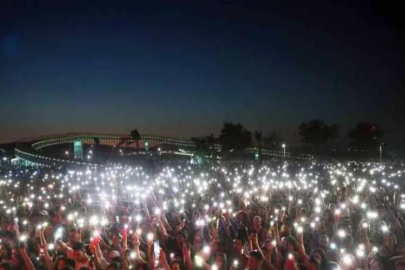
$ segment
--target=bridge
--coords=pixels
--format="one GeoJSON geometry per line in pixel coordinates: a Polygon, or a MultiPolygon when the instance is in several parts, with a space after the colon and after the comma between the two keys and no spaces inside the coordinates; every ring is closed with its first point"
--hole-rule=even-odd
{"type": "MultiPolygon", "coordinates": [[[[55,166],[63,166],[70,165],[96,167],[102,167],[104,164],[81,160],[74,160],[67,158],[57,158],[45,156],[37,151],[43,148],[61,144],[72,143],[79,141],[85,143],[94,143],[94,138],[98,138],[101,144],[114,144],[121,143],[130,144],[136,141],[143,143],[152,143],[160,145],[169,145],[191,150],[195,147],[194,142],[188,138],[178,138],[165,136],[147,135],[140,135],[139,140],[135,140],[128,135],[113,134],[97,133],[83,132],[81,133],[73,133],[59,134],[21,140],[17,145],[15,149],[15,155],[22,160],[25,165],[37,166],[37,165],[50,167],[55,166]]],[[[262,155],[266,156],[290,159],[310,159],[311,157],[307,155],[294,155],[289,152],[262,149],[262,155]]],[[[245,150],[247,153],[254,154],[258,152],[257,148],[252,147],[245,150]]],[[[220,150],[220,145],[216,145],[215,148],[220,150]]]]}

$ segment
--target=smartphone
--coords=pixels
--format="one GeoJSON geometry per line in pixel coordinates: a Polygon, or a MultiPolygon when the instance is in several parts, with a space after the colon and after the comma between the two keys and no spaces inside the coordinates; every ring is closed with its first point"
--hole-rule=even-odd
{"type": "Polygon", "coordinates": [[[154,241],[154,255],[156,260],[159,258],[160,254],[160,245],[158,240],[154,241]]]}

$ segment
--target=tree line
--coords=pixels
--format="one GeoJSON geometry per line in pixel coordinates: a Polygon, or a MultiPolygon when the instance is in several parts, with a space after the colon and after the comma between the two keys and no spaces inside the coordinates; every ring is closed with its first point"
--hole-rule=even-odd
{"type": "MultiPolygon", "coordinates": [[[[266,135],[259,131],[252,132],[248,130],[240,123],[236,123],[225,122],[222,127],[220,134],[217,138],[212,134],[200,137],[193,137],[192,140],[196,145],[196,149],[207,154],[212,154],[216,145],[221,145],[221,152],[239,152],[253,146],[257,148],[260,154],[262,149],[275,150],[282,150],[283,141],[279,133],[274,131],[266,135]]],[[[309,151],[314,152],[318,152],[332,143],[336,142],[339,136],[339,127],[335,124],[329,124],[321,119],[315,119],[300,124],[298,128],[298,133],[301,139],[302,145],[309,151]]],[[[379,125],[368,122],[360,122],[350,129],[346,135],[350,143],[350,149],[354,151],[365,151],[376,150],[383,145],[382,137],[384,133],[379,125]]]]}
{"type": "MultiPolygon", "coordinates": [[[[219,146],[222,153],[241,153],[247,148],[252,147],[256,147],[260,155],[262,149],[275,150],[282,150],[282,145],[284,142],[278,132],[274,131],[266,135],[259,131],[252,132],[245,128],[242,124],[238,123],[225,122],[221,128],[219,136],[216,136],[212,133],[206,136],[192,137],[191,139],[195,146],[195,151],[204,156],[213,156],[218,150],[219,146]]],[[[314,119],[307,122],[301,123],[298,128],[298,133],[301,139],[301,142],[305,149],[315,153],[326,147],[332,143],[336,142],[339,137],[339,127],[335,124],[328,124],[325,120],[319,119],[314,119]]],[[[368,122],[360,122],[350,129],[346,135],[349,140],[351,149],[355,151],[364,151],[377,150],[383,144],[382,137],[384,133],[379,125],[368,122]]],[[[136,143],[138,149],[139,147],[140,134],[136,128],[130,132],[130,138],[136,143]]]]}

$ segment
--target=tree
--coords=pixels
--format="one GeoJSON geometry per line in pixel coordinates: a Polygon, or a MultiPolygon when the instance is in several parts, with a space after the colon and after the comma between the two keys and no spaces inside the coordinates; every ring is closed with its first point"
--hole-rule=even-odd
{"type": "Polygon", "coordinates": [[[275,131],[272,132],[263,138],[263,143],[265,147],[265,148],[272,149],[280,149],[282,142],[280,134],[275,131]]]}
{"type": "Polygon", "coordinates": [[[217,140],[213,134],[209,134],[211,135],[200,137],[195,137],[191,138],[195,146],[195,151],[196,155],[203,157],[208,155],[212,157],[214,156],[215,148],[217,140]]]}
{"type": "Polygon", "coordinates": [[[100,141],[98,137],[94,137],[93,139],[94,143],[96,146],[100,144],[100,141]]]}
{"type": "Polygon", "coordinates": [[[362,123],[357,123],[355,127],[349,130],[348,135],[347,135],[350,140],[350,144],[354,149],[361,150],[375,150],[379,147],[382,142],[381,139],[383,135],[383,132],[380,126],[371,123],[365,122],[360,122],[362,123]]]}
{"type": "Polygon", "coordinates": [[[236,124],[225,122],[223,125],[219,139],[220,144],[223,151],[238,151],[243,150],[250,146],[252,140],[251,136],[251,132],[244,128],[240,123],[236,124]]]}
{"type": "Polygon", "coordinates": [[[208,147],[210,154],[210,156],[214,156],[214,152],[216,151],[215,146],[216,148],[216,144],[218,140],[214,135],[212,132],[211,134],[205,137],[206,143],[208,147]]]}
{"type": "Polygon", "coordinates": [[[128,138],[125,136],[121,136],[117,144],[116,143],[116,147],[120,147],[128,141],[128,138]]]}
{"type": "Polygon", "coordinates": [[[98,157],[98,155],[96,154],[98,150],[98,146],[100,145],[100,139],[98,137],[94,137],[93,139],[94,143],[93,152],[94,150],[94,157],[98,157]]]}
{"type": "Polygon", "coordinates": [[[315,119],[308,122],[302,123],[299,127],[299,134],[302,138],[302,142],[307,145],[312,147],[316,147],[322,145],[335,139],[338,137],[338,130],[337,125],[327,125],[324,120],[315,119]]]}
{"type": "Polygon", "coordinates": [[[135,141],[136,141],[136,147],[138,151],[139,147],[140,134],[137,129],[133,129],[130,133],[131,139],[135,141]]]}
{"type": "Polygon", "coordinates": [[[204,156],[208,154],[209,150],[207,143],[205,139],[205,137],[192,137],[191,139],[194,144],[194,151],[196,155],[200,156],[204,156]]]}
{"type": "Polygon", "coordinates": [[[255,130],[254,135],[255,142],[257,146],[259,151],[259,155],[261,155],[262,151],[263,143],[263,137],[262,132],[256,131],[255,130]]]}

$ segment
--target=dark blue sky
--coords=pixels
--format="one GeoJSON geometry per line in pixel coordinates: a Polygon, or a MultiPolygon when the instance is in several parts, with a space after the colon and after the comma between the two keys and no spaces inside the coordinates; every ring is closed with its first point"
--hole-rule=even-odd
{"type": "Polygon", "coordinates": [[[386,129],[388,137],[397,139],[405,133],[402,125],[405,66],[403,32],[393,7],[370,4],[333,4],[326,1],[253,1],[164,1],[40,1],[35,5],[29,1],[5,1],[0,4],[0,93],[0,142],[11,141],[22,137],[73,131],[95,131],[127,133],[135,126],[142,133],[150,133],[187,136],[218,132],[223,121],[239,121],[249,129],[265,131],[278,130],[293,144],[296,137],[296,129],[300,122],[316,118],[322,118],[340,125],[344,136],[347,127],[361,120],[378,122],[386,129]],[[21,6],[14,2],[30,2],[21,6]]]}

